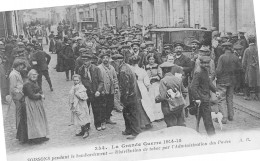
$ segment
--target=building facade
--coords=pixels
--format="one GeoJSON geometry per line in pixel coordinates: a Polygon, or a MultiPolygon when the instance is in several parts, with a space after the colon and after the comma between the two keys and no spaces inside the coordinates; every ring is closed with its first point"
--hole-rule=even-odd
{"type": "Polygon", "coordinates": [[[23,34],[22,27],[22,20],[18,12],[20,11],[8,11],[4,12],[0,12],[0,37],[7,37],[9,36],[23,34]]]}
{"type": "Polygon", "coordinates": [[[255,21],[253,0],[129,0],[129,2],[132,2],[133,12],[133,24],[136,25],[137,24],[146,26],[150,24],[156,25],[159,27],[189,27],[198,28],[205,27],[210,30],[213,27],[217,27],[221,33],[231,32],[235,34],[238,30],[242,30],[250,32],[255,33],[255,21]]]}

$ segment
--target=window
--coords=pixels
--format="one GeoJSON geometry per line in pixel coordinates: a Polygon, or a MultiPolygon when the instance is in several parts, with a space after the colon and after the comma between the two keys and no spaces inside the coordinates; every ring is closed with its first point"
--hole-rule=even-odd
{"type": "Polygon", "coordinates": [[[121,7],[121,14],[124,14],[124,7],[121,7]]]}

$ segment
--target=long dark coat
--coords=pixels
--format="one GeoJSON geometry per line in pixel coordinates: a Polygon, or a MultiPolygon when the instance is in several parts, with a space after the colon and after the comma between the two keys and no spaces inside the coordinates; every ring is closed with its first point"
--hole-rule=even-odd
{"type": "Polygon", "coordinates": [[[260,76],[259,72],[258,51],[257,47],[254,43],[253,45],[251,45],[245,50],[242,62],[243,68],[245,71],[245,83],[248,84],[249,87],[253,87],[260,86],[260,76]]]}

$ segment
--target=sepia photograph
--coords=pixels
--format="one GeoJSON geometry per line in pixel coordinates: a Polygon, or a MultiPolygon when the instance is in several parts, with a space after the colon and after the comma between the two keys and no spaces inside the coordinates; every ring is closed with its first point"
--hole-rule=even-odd
{"type": "Polygon", "coordinates": [[[0,11],[0,75],[1,105],[6,155],[8,161],[40,161],[123,160],[127,161],[164,158],[245,150],[260,149],[260,77],[254,5],[254,0],[132,0],[93,2],[86,1],[81,4],[0,11]]]}

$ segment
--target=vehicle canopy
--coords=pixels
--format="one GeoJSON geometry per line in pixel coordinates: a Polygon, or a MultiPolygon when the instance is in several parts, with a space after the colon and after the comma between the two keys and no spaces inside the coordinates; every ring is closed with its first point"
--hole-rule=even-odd
{"type": "Polygon", "coordinates": [[[163,45],[166,44],[173,44],[176,42],[181,42],[185,45],[184,47],[184,51],[187,52],[191,51],[191,41],[195,39],[201,42],[203,41],[207,41],[207,42],[211,47],[211,31],[207,30],[191,28],[155,28],[150,30],[149,30],[148,34],[150,34],[151,39],[155,44],[156,48],[161,52],[163,51],[163,45]]]}

